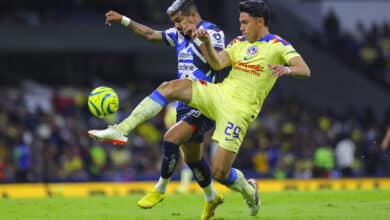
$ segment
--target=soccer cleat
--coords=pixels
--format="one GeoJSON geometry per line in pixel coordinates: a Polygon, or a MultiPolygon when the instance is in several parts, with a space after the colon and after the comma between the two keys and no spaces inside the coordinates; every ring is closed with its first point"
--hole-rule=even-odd
{"type": "Polygon", "coordinates": [[[100,141],[109,142],[113,143],[115,145],[122,145],[126,144],[128,139],[124,134],[120,132],[116,126],[109,126],[108,128],[101,130],[89,130],[88,133],[89,137],[94,138],[100,141]]]}
{"type": "Polygon", "coordinates": [[[249,214],[252,216],[256,216],[260,208],[260,201],[258,189],[256,181],[253,179],[249,179],[248,182],[248,184],[252,186],[254,189],[254,195],[247,199],[246,201],[249,208],[249,214]]]}
{"type": "Polygon", "coordinates": [[[217,207],[223,203],[224,201],[223,197],[220,195],[216,195],[214,199],[214,200],[205,203],[203,212],[201,218],[201,220],[207,220],[211,218],[214,214],[217,207]]]}
{"type": "Polygon", "coordinates": [[[161,193],[155,189],[154,189],[138,201],[137,204],[140,207],[146,209],[152,208],[153,207],[164,199],[164,194],[161,193]]]}

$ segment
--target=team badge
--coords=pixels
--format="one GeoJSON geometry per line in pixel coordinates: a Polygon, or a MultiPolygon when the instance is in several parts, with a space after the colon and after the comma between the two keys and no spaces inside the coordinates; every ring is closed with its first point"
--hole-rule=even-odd
{"type": "Polygon", "coordinates": [[[249,47],[247,50],[247,56],[251,56],[255,55],[258,51],[258,47],[256,46],[251,46],[253,47],[249,47]]]}

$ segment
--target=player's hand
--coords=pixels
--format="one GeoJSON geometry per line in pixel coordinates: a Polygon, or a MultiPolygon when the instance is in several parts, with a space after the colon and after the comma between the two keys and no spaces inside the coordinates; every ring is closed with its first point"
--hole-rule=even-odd
{"type": "Polygon", "coordinates": [[[210,42],[210,37],[207,31],[208,30],[202,29],[198,29],[194,32],[193,32],[192,36],[195,40],[195,38],[199,38],[202,42],[206,44],[210,42]]]}
{"type": "Polygon", "coordinates": [[[193,24],[188,24],[184,27],[183,32],[183,34],[187,36],[192,36],[192,35],[196,30],[196,26],[193,24]]]}
{"type": "Polygon", "coordinates": [[[106,18],[105,23],[110,26],[111,26],[113,22],[117,22],[120,23],[123,15],[115,11],[109,10],[111,11],[108,11],[105,15],[106,18]]]}
{"type": "Polygon", "coordinates": [[[271,70],[272,71],[272,75],[276,76],[277,77],[278,77],[289,74],[291,73],[291,69],[288,67],[280,65],[269,64],[268,66],[271,70]]]}

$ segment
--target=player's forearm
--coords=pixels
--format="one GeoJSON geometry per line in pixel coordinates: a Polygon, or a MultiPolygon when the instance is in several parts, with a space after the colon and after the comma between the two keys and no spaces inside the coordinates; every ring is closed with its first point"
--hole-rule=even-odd
{"type": "Polygon", "coordinates": [[[289,66],[290,72],[291,70],[290,74],[295,77],[302,78],[309,78],[311,76],[311,72],[308,66],[306,65],[298,65],[294,66],[289,66]]]}
{"type": "Polygon", "coordinates": [[[133,20],[132,19],[130,23],[127,27],[134,33],[138,36],[146,40],[151,41],[158,42],[162,41],[162,38],[158,38],[156,37],[156,33],[157,31],[145,25],[143,25],[133,20]]]}
{"type": "Polygon", "coordinates": [[[209,64],[213,70],[222,70],[224,67],[219,56],[217,51],[215,50],[210,42],[206,43],[205,42],[205,46],[206,52],[205,57],[207,60],[209,64]]]}
{"type": "Polygon", "coordinates": [[[289,72],[287,74],[292,76],[295,78],[304,78],[302,79],[309,78],[311,74],[311,73],[310,69],[302,57],[298,56],[291,59],[290,59],[288,68],[289,72]]]}

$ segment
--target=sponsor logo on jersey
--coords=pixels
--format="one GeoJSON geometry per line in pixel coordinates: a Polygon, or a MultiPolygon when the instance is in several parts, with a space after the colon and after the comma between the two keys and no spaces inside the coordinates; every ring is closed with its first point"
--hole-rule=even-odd
{"type": "Polygon", "coordinates": [[[192,54],[188,52],[183,51],[179,53],[179,57],[177,58],[182,59],[187,59],[191,58],[192,59],[193,58],[192,54]]]}
{"type": "Polygon", "coordinates": [[[179,63],[178,65],[178,69],[180,72],[185,71],[191,71],[191,72],[195,70],[195,66],[193,64],[183,63],[179,63]]]}
{"type": "Polygon", "coordinates": [[[234,68],[241,71],[252,75],[259,76],[260,76],[261,72],[264,68],[260,65],[251,64],[240,61],[238,61],[234,63],[234,68]]]}

